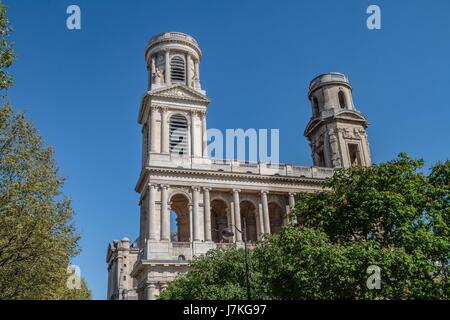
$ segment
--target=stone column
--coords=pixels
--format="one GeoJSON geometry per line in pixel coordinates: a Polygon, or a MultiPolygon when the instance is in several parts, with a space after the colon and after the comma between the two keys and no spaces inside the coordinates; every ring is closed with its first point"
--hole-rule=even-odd
{"type": "Polygon", "coordinates": [[[338,138],[340,149],[340,153],[341,163],[343,167],[350,167],[350,161],[348,157],[348,154],[347,145],[343,135],[343,130],[342,128],[338,128],[338,138]]]}
{"type": "MultiPolygon", "coordinates": [[[[230,210],[226,213],[230,213],[229,214],[227,217],[228,226],[230,226],[234,229],[232,230],[235,231],[233,226],[235,225],[234,220],[234,203],[232,200],[230,203],[230,210]]],[[[232,237],[231,242],[235,242],[235,233],[237,232],[233,232],[234,235],[232,237]]]]}
{"type": "Polygon", "coordinates": [[[326,134],[324,135],[323,144],[324,163],[323,166],[326,167],[332,167],[332,163],[331,159],[332,157],[331,153],[329,149],[329,138],[328,134],[326,134]]]}
{"type": "Polygon", "coordinates": [[[259,227],[259,240],[263,239],[262,238],[262,236],[265,232],[265,229],[263,209],[262,202],[260,201],[258,201],[258,205],[259,227]]]}
{"type": "Polygon", "coordinates": [[[161,152],[165,154],[169,154],[169,129],[167,116],[167,112],[168,108],[167,107],[163,107],[162,109],[161,107],[161,152]]]}
{"type": "Polygon", "coordinates": [[[239,194],[240,190],[238,189],[233,189],[233,197],[234,207],[235,225],[237,229],[239,229],[240,230],[238,231],[234,230],[236,242],[241,242],[242,240],[242,234],[239,232],[240,231],[242,231],[241,222],[240,207],[240,203],[239,194]]]}
{"type": "Polygon", "coordinates": [[[264,233],[269,234],[270,234],[270,221],[267,196],[268,191],[264,190],[262,190],[261,193],[261,198],[263,215],[264,227],[264,233]]]}
{"type": "Polygon", "coordinates": [[[196,121],[196,111],[194,110],[192,111],[191,112],[191,134],[191,157],[197,156],[196,155],[195,149],[196,141],[195,127],[196,121]]]}
{"type": "Polygon", "coordinates": [[[205,241],[212,241],[211,226],[211,222],[210,201],[210,188],[206,187],[203,188],[204,196],[204,227],[205,241]]]}
{"type": "Polygon", "coordinates": [[[185,62],[186,72],[186,85],[189,87],[191,87],[192,76],[191,71],[191,63],[192,65],[191,56],[187,53],[186,52],[185,58],[186,64],[185,62]]]}
{"type": "Polygon", "coordinates": [[[206,111],[201,114],[202,128],[202,152],[203,158],[207,158],[208,156],[207,134],[206,117],[206,111]]]}
{"type": "Polygon", "coordinates": [[[170,74],[170,57],[169,50],[166,50],[165,53],[165,82],[166,84],[170,84],[171,83],[170,74]]]}
{"type": "Polygon", "coordinates": [[[154,77],[154,75],[156,72],[155,56],[154,54],[151,58],[151,63],[149,67],[148,65],[148,78],[149,76],[148,83],[148,89],[150,90],[153,83],[154,77]]]}
{"type": "Polygon", "coordinates": [[[147,165],[148,164],[149,150],[149,129],[148,122],[147,122],[143,125],[142,132],[142,157],[142,165],[143,167],[147,165]]]}
{"type": "Polygon", "coordinates": [[[201,240],[200,229],[199,212],[198,208],[199,188],[197,187],[192,187],[192,202],[193,200],[192,206],[193,236],[193,240],[195,241],[199,241],[201,240]]]}
{"type": "Polygon", "coordinates": [[[152,107],[151,110],[150,119],[151,123],[150,128],[151,147],[150,150],[152,153],[156,153],[157,151],[157,139],[158,137],[156,128],[157,124],[157,120],[156,117],[157,113],[157,109],[154,107],[152,107]]]}
{"type": "Polygon", "coordinates": [[[354,108],[351,94],[350,90],[346,89],[348,90],[344,90],[346,99],[347,107],[350,110],[354,110],[354,108]]]}
{"type": "Polygon", "coordinates": [[[149,236],[149,240],[153,240],[154,241],[158,239],[156,238],[157,232],[157,225],[156,221],[157,219],[155,210],[156,186],[154,185],[149,185],[149,191],[148,204],[147,209],[148,207],[148,218],[147,220],[148,224],[149,236]]]}
{"type": "Polygon", "coordinates": [[[160,231],[161,236],[161,240],[165,241],[169,241],[170,239],[170,214],[168,210],[168,188],[170,188],[166,185],[161,185],[161,233],[160,231]]]}
{"type": "Polygon", "coordinates": [[[195,70],[196,78],[195,82],[196,80],[195,87],[197,89],[201,89],[200,81],[199,70],[199,62],[197,59],[195,62],[195,70]]]}
{"type": "Polygon", "coordinates": [[[260,240],[261,233],[260,224],[260,217],[259,204],[256,209],[255,216],[256,230],[257,240],[260,240]]]}
{"type": "Polygon", "coordinates": [[[146,230],[145,219],[147,218],[145,215],[145,206],[141,200],[139,206],[140,204],[140,229],[139,242],[139,246],[141,249],[144,248],[145,241],[147,238],[146,230]]]}
{"type": "Polygon", "coordinates": [[[155,296],[156,286],[154,283],[149,283],[151,284],[147,284],[146,288],[146,292],[147,300],[155,300],[155,296]]]}
{"type": "MultiPolygon", "coordinates": [[[[291,213],[295,206],[295,193],[293,192],[289,192],[289,213],[291,213]]],[[[293,223],[297,223],[297,216],[295,216],[292,220],[293,223]]]]}
{"type": "Polygon", "coordinates": [[[331,102],[329,90],[327,87],[324,87],[323,90],[324,102],[322,108],[319,107],[319,114],[321,113],[320,109],[322,109],[322,111],[326,109],[326,106],[332,105],[332,100],[331,102]]]}
{"type": "Polygon", "coordinates": [[[189,242],[192,242],[193,240],[193,216],[193,204],[190,204],[189,207],[189,242]]]}

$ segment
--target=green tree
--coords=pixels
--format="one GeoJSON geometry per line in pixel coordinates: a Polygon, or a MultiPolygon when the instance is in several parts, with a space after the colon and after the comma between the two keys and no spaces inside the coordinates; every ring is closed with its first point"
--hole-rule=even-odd
{"type": "Polygon", "coordinates": [[[88,287],[86,282],[85,279],[81,279],[81,287],[78,289],[71,289],[67,287],[65,287],[63,292],[59,299],[64,300],[87,300],[91,299],[91,292],[88,287]]]}
{"type": "MultiPolygon", "coordinates": [[[[450,290],[448,272],[450,241],[449,211],[450,165],[449,161],[434,166],[428,176],[421,172],[424,161],[411,159],[402,153],[398,159],[377,165],[336,170],[334,176],[326,181],[323,192],[299,194],[293,214],[299,216],[300,226],[286,226],[279,235],[269,236],[256,247],[250,256],[252,294],[255,298],[272,299],[450,299],[450,290]],[[372,274],[367,272],[369,266],[377,266],[380,270],[380,289],[368,288],[367,282],[372,274]]],[[[175,281],[161,295],[161,299],[245,299],[243,251],[231,249],[226,251],[213,251],[195,261],[190,272],[175,281]]]]}
{"type": "Polygon", "coordinates": [[[11,76],[7,73],[7,69],[11,66],[14,60],[14,52],[12,47],[8,39],[9,34],[12,30],[10,26],[9,21],[6,14],[6,9],[0,0],[0,90],[7,89],[12,85],[13,81],[11,76]]]}
{"type": "Polygon", "coordinates": [[[305,227],[323,231],[333,244],[347,247],[352,257],[351,262],[355,264],[364,261],[363,265],[359,266],[359,274],[370,264],[375,264],[382,268],[382,290],[372,291],[380,298],[407,299],[449,298],[448,264],[450,256],[449,193],[449,162],[435,165],[428,176],[423,173],[423,161],[410,159],[406,154],[400,154],[398,159],[382,164],[365,167],[354,167],[347,169],[339,169],[326,183],[327,191],[318,193],[302,194],[297,199],[296,211],[305,227]]]}
{"type": "Polygon", "coordinates": [[[184,276],[180,277],[169,285],[160,295],[159,299],[166,300],[186,300],[190,299],[203,300],[220,300],[243,299],[246,297],[244,270],[244,251],[241,249],[218,249],[209,251],[206,255],[200,258],[196,259],[191,263],[189,272],[184,276]]]}
{"type": "MultiPolygon", "coordinates": [[[[73,224],[73,213],[70,200],[62,195],[61,190],[64,179],[58,175],[52,149],[44,144],[31,123],[26,121],[23,114],[16,114],[6,100],[6,96],[2,94],[2,105],[0,109],[0,299],[60,299],[72,297],[87,298],[91,295],[86,287],[69,293],[66,286],[67,276],[67,267],[71,258],[79,252],[78,241],[79,237],[73,224]]],[[[8,40],[10,29],[4,5],[0,4],[0,90],[8,89],[12,83],[12,77],[6,72],[14,59],[13,50],[8,40]]]]}

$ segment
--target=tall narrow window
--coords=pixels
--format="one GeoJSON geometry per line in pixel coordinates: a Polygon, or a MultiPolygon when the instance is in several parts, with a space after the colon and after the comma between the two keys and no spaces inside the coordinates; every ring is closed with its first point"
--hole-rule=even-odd
{"type": "Polygon", "coordinates": [[[359,151],[358,145],[356,144],[348,144],[349,154],[350,160],[350,164],[353,165],[361,165],[361,161],[359,151]]]}
{"type": "Polygon", "coordinates": [[[318,100],[314,95],[313,100],[313,105],[314,111],[314,115],[317,116],[319,115],[319,105],[318,100]]]}
{"type": "Polygon", "coordinates": [[[180,156],[188,156],[188,123],[186,118],[183,115],[177,114],[170,117],[170,124],[169,129],[170,135],[169,139],[170,145],[170,153],[180,156]]]}
{"type": "Polygon", "coordinates": [[[340,107],[343,109],[345,109],[347,107],[346,102],[345,95],[343,91],[339,91],[338,95],[339,103],[340,107]]]}
{"type": "Polygon", "coordinates": [[[171,70],[171,80],[174,82],[185,82],[185,63],[184,59],[180,56],[175,56],[170,60],[171,70]]]}

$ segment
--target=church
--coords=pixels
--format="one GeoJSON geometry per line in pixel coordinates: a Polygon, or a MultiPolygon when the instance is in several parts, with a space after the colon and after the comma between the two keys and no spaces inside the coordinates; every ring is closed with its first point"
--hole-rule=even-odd
{"type": "Polygon", "coordinates": [[[288,218],[295,201],[295,194],[302,192],[322,191],[324,179],[331,176],[335,168],[371,164],[369,145],[366,130],[368,123],[367,118],[356,110],[352,96],[352,86],[344,74],[333,72],[319,75],[310,82],[307,95],[311,105],[311,118],[303,133],[310,143],[313,166],[251,162],[209,158],[206,129],[207,112],[210,101],[200,81],[200,65],[202,53],[197,41],[187,34],[176,32],[165,32],[157,35],[151,39],[145,51],[148,73],[148,90],[142,99],[138,114],[138,120],[142,133],[142,152],[141,171],[134,190],[140,195],[140,227],[138,239],[133,242],[126,238],[112,241],[107,248],[108,282],[107,299],[128,300],[154,300],[165,287],[179,275],[188,270],[190,261],[212,249],[233,246],[238,247],[243,246],[243,235],[239,232],[225,239],[221,232],[230,225],[241,231],[245,220],[248,242],[255,243],[266,234],[277,234],[284,225],[295,222],[288,218]]]}

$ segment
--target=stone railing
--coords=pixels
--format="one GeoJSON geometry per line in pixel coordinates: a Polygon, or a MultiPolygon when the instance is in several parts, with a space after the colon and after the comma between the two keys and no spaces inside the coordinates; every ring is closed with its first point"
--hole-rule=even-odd
{"type": "MultiPolygon", "coordinates": [[[[305,166],[286,164],[268,164],[264,163],[248,162],[224,160],[213,160],[212,161],[211,169],[220,171],[229,172],[250,173],[266,175],[291,176],[295,177],[318,178],[322,179],[333,176],[334,169],[330,168],[309,166],[305,166]]],[[[195,170],[195,164],[191,167],[195,170]]]]}
{"type": "MultiPolygon", "coordinates": [[[[189,169],[228,172],[250,174],[297,177],[313,178],[322,179],[332,176],[334,172],[333,168],[309,166],[305,166],[290,164],[260,163],[256,162],[240,161],[221,159],[208,159],[203,163],[197,163],[189,157],[175,157],[171,159],[170,163],[162,162],[161,165],[167,167],[173,167],[181,169],[189,169]]],[[[159,165],[159,162],[154,162],[153,165],[159,165]]]]}
{"type": "Polygon", "coordinates": [[[335,72],[324,74],[318,76],[311,81],[310,84],[309,89],[311,90],[318,86],[319,85],[326,82],[335,82],[333,81],[347,82],[348,84],[348,78],[343,74],[335,72]]]}
{"type": "MultiPolygon", "coordinates": [[[[244,242],[234,243],[225,243],[203,242],[153,242],[151,243],[147,243],[147,251],[149,254],[150,259],[157,260],[179,260],[177,261],[191,260],[196,257],[206,254],[209,250],[219,248],[225,249],[232,248],[244,248],[244,242]]],[[[147,260],[144,253],[144,249],[138,256],[135,266],[142,260],[147,260]]],[[[246,244],[250,250],[256,247],[256,243],[250,242],[246,244]]]]}
{"type": "Polygon", "coordinates": [[[190,242],[172,242],[172,246],[174,247],[185,248],[189,248],[190,246],[190,242]]]}
{"type": "Polygon", "coordinates": [[[237,245],[234,243],[215,243],[216,248],[217,248],[225,249],[234,247],[237,245]]]}
{"type": "Polygon", "coordinates": [[[150,39],[149,44],[165,39],[171,39],[175,40],[188,41],[193,43],[197,46],[199,45],[198,44],[196,40],[191,36],[183,33],[177,32],[166,32],[158,34],[150,39]]]}

